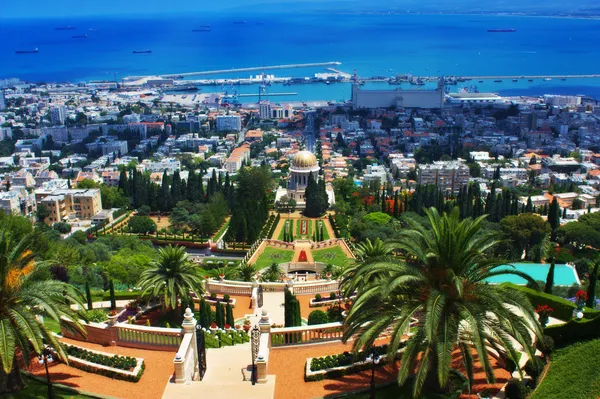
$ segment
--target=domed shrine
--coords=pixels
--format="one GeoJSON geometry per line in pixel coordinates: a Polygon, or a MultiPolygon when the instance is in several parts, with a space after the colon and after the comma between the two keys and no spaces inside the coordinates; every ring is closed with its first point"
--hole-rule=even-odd
{"type": "MultiPolygon", "coordinates": [[[[316,182],[320,179],[319,172],[320,168],[316,157],[311,151],[299,151],[292,159],[289,171],[289,179],[287,188],[279,187],[276,194],[276,203],[285,196],[296,201],[296,207],[302,210],[305,206],[305,192],[311,173],[316,182]]],[[[333,188],[329,184],[326,188],[330,205],[335,204],[333,188]]]]}

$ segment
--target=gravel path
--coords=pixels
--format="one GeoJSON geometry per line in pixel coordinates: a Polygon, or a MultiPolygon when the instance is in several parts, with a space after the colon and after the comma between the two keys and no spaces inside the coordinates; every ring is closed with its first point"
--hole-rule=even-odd
{"type": "MultiPolygon", "coordinates": [[[[107,353],[143,358],[145,362],[145,370],[139,382],[136,383],[113,379],[93,373],[89,373],[64,364],[54,362],[49,365],[50,377],[51,381],[59,383],[89,392],[117,398],[134,399],[160,399],[166,386],[174,371],[173,361],[176,351],[155,351],[135,349],[113,346],[104,346],[64,338],[60,341],[107,353]]],[[[31,373],[45,378],[44,366],[39,366],[36,358],[30,369],[31,373]]]]}

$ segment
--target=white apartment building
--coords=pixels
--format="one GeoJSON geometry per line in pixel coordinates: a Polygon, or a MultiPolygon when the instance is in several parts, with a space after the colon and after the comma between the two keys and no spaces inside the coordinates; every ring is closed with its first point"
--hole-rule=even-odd
{"type": "Polygon", "coordinates": [[[218,115],[216,119],[216,125],[217,131],[241,131],[241,117],[238,115],[218,115]]]}
{"type": "Polygon", "coordinates": [[[470,178],[469,169],[463,162],[457,161],[438,161],[431,164],[418,165],[418,184],[423,185],[436,185],[440,190],[449,191],[456,193],[460,190],[460,188],[467,184],[470,178]]]}

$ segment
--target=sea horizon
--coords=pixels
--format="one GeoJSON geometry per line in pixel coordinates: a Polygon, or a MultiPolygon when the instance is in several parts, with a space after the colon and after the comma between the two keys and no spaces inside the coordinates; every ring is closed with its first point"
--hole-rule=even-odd
{"type": "MultiPolygon", "coordinates": [[[[592,18],[578,18],[475,14],[326,14],[299,13],[292,15],[273,13],[215,13],[196,15],[180,15],[125,17],[92,17],[0,20],[0,35],[13,39],[0,42],[0,54],[5,61],[0,69],[0,79],[16,77],[31,82],[74,83],[142,75],[173,74],[207,70],[338,61],[342,63],[337,69],[362,76],[390,76],[409,73],[418,76],[459,75],[575,75],[596,73],[590,65],[600,65],[600,56],[590,45],[600,41],[600,21],[592,18]],[[211,25],[211,32],[191,32],[198,25],[211,25]],[[516,29],[515,33],[489,33],[486,29],[516,29]],[[39,48],[38,54],[15,54],[15,50],[24,50],[39,48]],[[134,50],[151,50],[152,54],[133,54],[134,50]],[[55,30],[61,26],[74,26],[76,30],[55,30]],[[80,40],[71,36],[88,35],[80,40]],[[245,23],[233,24],[241,17],[245,23]]],[[[546,94],[546,90],[555,90],[562,94],[581,94],[600,98],[600,79],[570,79],[566,81],[504,82],[501,86],[492,82],[467,82],[455,88],[478,86],[477,90],[528,95],[546,94]]],[[[350,94],[349,85],[333,87],[312,85],[285,87],[298,94],[280,100],[331,99],[348,99],[350,94]]],[[[323,68],[299,69],[264,71],[279,77],[311,76],[327,71],[323,68]]],[[[246,78],[261,72],[213,75],[206,78],[246,78]]],[[[256,90],[252,86],[239,91],[256,90]]]]}

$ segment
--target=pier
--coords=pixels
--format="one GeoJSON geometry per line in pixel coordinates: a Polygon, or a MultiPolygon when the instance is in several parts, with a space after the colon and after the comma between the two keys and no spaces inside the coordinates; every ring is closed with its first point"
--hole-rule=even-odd
{"type": "Polygon", "coordinates": [[[600,78],[600,74],[585,74],[583,75],[527,75],[511,76],[507,75],[489,76],[457,76],[457,78],[460,78],[472,80],[499,79],[555,79],[568,79],[591,78],[600,78]]]}
{"type": "MultiPolygon", "coordinates": [[[[261,94],[261,95],[265,97],[276,96],[294,96],[298,94],[295,92],[281,92],[279,93],[275,93],[261,94]]],[[[237,94],[237,97],[257,97],[260,95],[258,94],[237,94]]]]}
{"type": "MultiPolygon", "coordinates": [[[[276,65],[254,67],[238,68],[193,72],[173,74],[162,74],[157,76],[164,79],[182,79],[186,77],[206,75],[224,74],[229,73],[258,71],[282,69],[308,68],[313,67],[324,67],[341,65],[341,62],[334,61],[332,62],[296,64],[276,65]]],[[[151,78],[155,76],[133,76],[125,78],[128,80],[137,80],[151,78]]]]}

